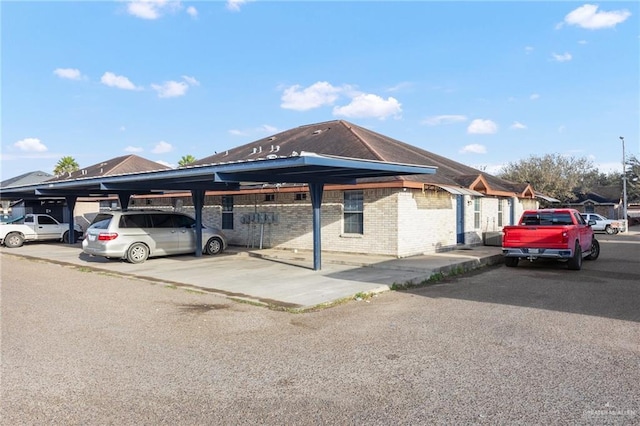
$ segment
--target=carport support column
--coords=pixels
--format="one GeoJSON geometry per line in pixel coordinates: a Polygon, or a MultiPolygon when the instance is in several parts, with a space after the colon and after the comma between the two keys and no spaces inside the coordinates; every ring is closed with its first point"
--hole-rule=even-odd
{"type": "Polygon", "coordinates": [[[309,186],[313,210],[313,258],[314,264],[313,269],[317,271],[321,269],[321,209],[324,184],[322,183],[310,183],[309,186]]]}
{"type": "Polygon", "coordinates": [[[67,204],[67,208],[69,213],[69,229],[68,231],[69,239],[68,243],[71,245],[75,244],[76,240],[75,236],[74,213],[75,205],[77,200],[77,196],[66,196],[65,199],[67,204]]]}
{"type": "Polygon", "coordinates": [[[196,229],[196,246],[195,257],[202,257],[202,249],[203,245],[202,240],[202,211],[204,204],[205,190],[191,190],[192,198],[193,203],[195,211],[196,229]]]}
{"type": "Polygon", "coordinates": [[[127,210],[132,193],[128,192],[120,192],[119,194],[118,192],[118,197],[121,209],[122,211],[127,210]]]}

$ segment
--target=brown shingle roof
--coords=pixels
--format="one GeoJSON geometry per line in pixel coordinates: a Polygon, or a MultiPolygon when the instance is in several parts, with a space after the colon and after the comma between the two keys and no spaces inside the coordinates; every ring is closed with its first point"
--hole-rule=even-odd
{"type": "Polygon", "coordinates": [[[120,174],[140,172],[171,169],[169,167],[135,155],[126,155],[101,162],[88,167],[82,168],[77,171],[50,179],[46,182],[62,181],[65,180],[106,176],[120,175],[120,174]]]}
{"type": "Polygon", "coordinates": [[[392,178],[376,178],[360,179],[359,182],[377,182],[393,180],[403,180],[434,184],[469,187],[481,174],[492,190],[510,192],[522,192],[526,186],[515,184],[485,173],[479,170],[356,125],[343,120],[336,120],[293,128],[263,139],[258,140],[196,161],[193,165],[213,164],[217,163],[241,161],[272,156],[290,156],[303,151],[354,158],[438,167],[436,174],[408,176],[392,178]],[[518,191],[519,186],[523,189],[518,191]]]}

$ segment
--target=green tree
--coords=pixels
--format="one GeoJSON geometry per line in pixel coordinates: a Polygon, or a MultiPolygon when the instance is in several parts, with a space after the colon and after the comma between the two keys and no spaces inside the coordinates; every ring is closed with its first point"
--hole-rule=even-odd
{"type": "Polygon", "coordinates": [[[527,182],[537,191],[565,202],[574,198],[577,192],[588,192],[597,182],[600,176],[598,171],[590,160],[584,157],[580,158],[569,157],[558,154],[547,154],[541,157],[532,156],[527,159],[507,164],[497,176],[507,180],[520,183],[527,182]]]}
{"type": "Polygon", "coordinates": [[[79,170],[80,167],[74,158],[70,156],[63,156],[57,163],[53,171],[55,175],[59,176],[79,170]]]}
{"type": "Polygon", "coordinates": [[[182,156],[178,163],[178,166],[181,167],[188,165],[196,161],[196,159],[193,155],[189,154],[188,155],[182,156]]]}

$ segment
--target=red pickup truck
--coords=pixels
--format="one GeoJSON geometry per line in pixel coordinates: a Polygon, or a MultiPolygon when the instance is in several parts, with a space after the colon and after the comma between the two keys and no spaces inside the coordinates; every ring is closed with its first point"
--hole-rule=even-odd
{"type": "Polygon", "coordinates": [[[600,246],[591,227],[594,221],[587,223],[576,209],[542,209],[540,210],[525,210],[517,226],[504,226],[503,233],[502,249],[506,266],[511,267],[516,267],[520,259],[527,259],[533,261],[539,258],[543,258],[563,260],[567,262],[568,269],[575,270],[581,270],[583,259],[594,260],[598,258],[600,251],[600,246]]]}

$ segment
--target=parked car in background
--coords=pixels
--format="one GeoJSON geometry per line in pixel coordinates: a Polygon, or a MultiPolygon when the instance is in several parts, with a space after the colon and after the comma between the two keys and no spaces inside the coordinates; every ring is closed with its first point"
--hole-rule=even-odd
{"type": "Polygon", "coordinates": [[[608,219],[598,214],[592,213],[581,213],[581,215],[587,222],[591,221],[595,221],[595,225],[592,225],[592,230],[601,232],[603,231],[609,234],[617,234],[621,230],[622,226],[622,222],[616,220],[608,219]]]}
{"type": "MultiPolygon", "coordinates": [[[[27,215],[0,223],[0,243],[9,248],[14,248],[21,247],[24,242],[35,241],[45,241],[49,240],[69,242],[69,223],[61,223],[49,215],[43,214],[27,214],[27,215]]],[[[75,241],[79,240],[83,234],[82,228],[78,224],[74,225],[75,241]]]]}
{"type": "MultiPolygon", "coordinates": [[[[83,252],[91,255],[117,259],[125,259],[132,263],[142,263],[150,257],[163,256],[175,254],[194,253],[196,249],[196,226],[195,219],[185,214],[174,212],[135,210],[106,212],[98,214],[87,230],[85,239],[82,244],[83,252]]],[[[210,255],[220,254],[226,247],[227,243],[224,234],[218,229],[203,226],[202,230],[203,252],[210,255]]]]}

